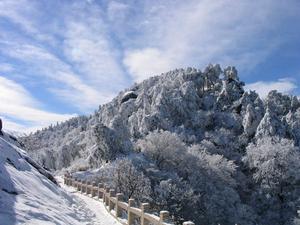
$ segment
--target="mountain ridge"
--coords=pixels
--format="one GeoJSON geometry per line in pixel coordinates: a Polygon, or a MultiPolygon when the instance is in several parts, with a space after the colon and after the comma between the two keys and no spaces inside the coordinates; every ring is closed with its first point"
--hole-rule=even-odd
{"type": "MultiPolygon", "coordinates": [[[[280,107],[274,105],[274,101],[286,101],[284,106],[287,111],[289,107],[293,112],[289,113],[287,112],[273,113],[272,118],[279,123],[287,117],[288,122],[293,122],[298,115],[295,112],[300,104],[296,96],[291,97],[278,93],[274,91],[270,92],[264,104],[256,92],[251,91],[247,92],[243,90],[244,83],[239,81],[235,67],[227,67],[222,71],[219,64],[207,66],[203,72],[194,68],[178,69],[165,73],[161,75],[152,77],[121,92],[110,102],[100,106],[93,116],[81,116],[73,118],[56,126],[51,126],[43,131],[39,131],[22,139],[30,152],[39,149],[38,146],[34,146],[29,140],[40,135],[44,132],[50,132],[60,127],[64,126],[77,129],[79,125],[81,130],[85,130],[88,125],[90,130],[86,132],[86,136],[90,138],[90,141],[96,144],[97,138],[93,129],[105,133],[106,138],[114,134],[119,140],[115,151],[125,151],[123,149],[132,150],[132,144],[130,139],[136,140],[140,137],[144,137],[147,133],[156,129],[169,130],[176,133],[180,132],[180,126],[191,128],[198,131],[190,136],[199,136],[199,130],[204,130],[210,125],[209,121],[217,119],[224,122],[222,116],[228,117],[226,122],[231,122],[231,125],[227,124],[219,125],[227,129],[232,129],[236,131],[242,128],[246,137],[263,134],[265,127],[275,125],[271,125],[267,122],[270,115],[270,111],[274,112],[280,107]],[[222,112],[231,112],[233,115],[226,115],[222,112]],[[220,112],[219,114],[212,115],[212,111],[220,112]],[[241,115],[241,118],[235,119],[236,115],[241,115]],[[243,120],[240,124],[235,123],[238,120],[243,120]],[[261,123],[262,118],[267,124],[261,123]],[[227,77],[219,78],[221,74],[227,77]]],[[[297,143],[300,136],[296,132],[293,124],[290,128],[278,127],[274,128],[270,127],[268,132],[272,134],[272,130],[280,129],[282,137],[292,135],[297,136],[295,140],[297,143]],[[294,134],[286,134],[290,132],[294,134]]],[[[93,149],[93,145],[86,144],[85,148],[93,149]]]]}
{"type": "Polygon", "coordinates": [[[137,198],[139,202],[149,201],[152,208],[157,211],[168,208],[178,224],[185,218],[193,220],[197,224],[241,224],[288,225],[297,224],[298,218],[299,197],[300,167],[297,162],[300,158],[299,142],[300,138],[300,103],[298,97],[285,95],[272,90],[265,99],[261,99],[255,91],[244,91],[244,83],[240,81],[235,67],[230,66],[223,69],[217,64],[210,64],[202,71],[192,68],[178,69],[153,77],[122,91],[110,102],[101,106],[93,115],[77,117],[35,133],[21,139],[31,157],[44,166],[53,170],[68,170],[72,172],[88,170],[98,168],[95,172],[87,172],[85,178],[97,182],[104,181],[128,198],[132,197],[137,198]],[[192,213],[190,207],[195,209],[192,213]]]}

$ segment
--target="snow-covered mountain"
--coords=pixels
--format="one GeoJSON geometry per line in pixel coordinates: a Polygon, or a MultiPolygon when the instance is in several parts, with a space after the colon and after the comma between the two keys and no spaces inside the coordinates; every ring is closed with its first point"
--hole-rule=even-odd
{"type": "Polygon", "coordinates": [[[192,68],[174,70],[148,79],[121,92],[110,102],[99,107],[93,115],[76,117],[63,123],[51,126],[21,139],[29,155],[45,167],[55,170],[66,168],[76,171],[99,167],[106,163],[106,169],[97,172],[91,179],[106,180],[113,188],[145,201],[150,201],[152,209],[158,210],[168,208],[179,222],[182,218],[193,220],[197,224],[247,224],[282,225],[298,224],[299,220],[297,212],[300,208],[300,167],[297,161],[300,157],[300,103],[298,98],[271,91],[266,99],[262,99],[253,91],[245,92],[235,68],[231,66],[223,69],[218,65],[209,65],[202,71],[192,68]],[[132,182],[136,182],[136,190],[129,190],[132,182]]]}
{"type": "Polygon", "coordinates": [[[300,104],[297,97],[284,95],[275,91],[270,92],[268,96],[264,101],[254,92],[245,92],[243,88],[244,83],[239,81],[236,69],[232,67],[228,67],[222,71],[219,65],[209,65],[203,72],[193,68],[175,70],[158,76],[152,77],[123,91],[109,103],[102,106],[92,115],[73,118],[63,123],[51,126],[21,139],[29,153],[33,158],[48,168],[57,169],[68,167],[77,163],[81,164],[85,162],[90,166],[97,166],[104,160],[109,160],[115,158],[117,154],[126,154],[133,150],[133,146],[136,141],[144,137],[150,132],[156,130],[167,130],[177,134],[188,144],[201,143],[208,140],[214,144],[215,152],[227,155],[231,159],[236,159],[240,157],[240,153],[245,151],[245,147],[257,137],[267,135],[291,139],[298,144],[300,137],[299,127],[300,111],[300,104]],[[226,153],[220,146],[231,143],[231,152],[226,153]]]}

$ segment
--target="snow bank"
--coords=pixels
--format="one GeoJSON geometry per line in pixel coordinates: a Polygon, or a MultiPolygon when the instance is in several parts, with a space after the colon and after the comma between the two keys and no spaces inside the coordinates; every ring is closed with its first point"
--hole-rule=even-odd
{"type": "Polygon", "coordinates": [[[79,203],[75,196],[71,196],[40,172],[46,172],[36,164],[33,160],[29,158],[23,150],[15,146],[9,136],[5,134],[0,137],[0,224],[63,224],[93,224],[91,218],[95,216],[90,212],[86,206],[79,203]]]}

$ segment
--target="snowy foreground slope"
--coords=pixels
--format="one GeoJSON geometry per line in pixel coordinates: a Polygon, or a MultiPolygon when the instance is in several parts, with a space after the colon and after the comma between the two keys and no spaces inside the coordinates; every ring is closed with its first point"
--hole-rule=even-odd
{"type": "Polygon", "coordinates": [[[30,159],[23,150],[14,145],[14,141],[6,134],[0,137],[0,225],[21,224],[96,224],[103,225],[118,224],[104,209],[102,203],[98,202],[89,202],[85,199],[81,199],[75,194],[69,193],[40,173],[47,173],[30,159]]]}

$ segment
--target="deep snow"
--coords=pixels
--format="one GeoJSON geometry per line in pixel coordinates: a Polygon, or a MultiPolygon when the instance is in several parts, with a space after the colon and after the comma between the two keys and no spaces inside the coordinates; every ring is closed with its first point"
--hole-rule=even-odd
{"type": "Polygon", "coordinates": [[[23,150],[15,146],[7,134],[0,136],[0,225],[21,224],[28,224],[32,225],[37,224],[68,224],[73,225],[80,224],[93,225],[91,224],[108,225],[119,224],[104,208],[102,203],[85,196],[80,196],[69,188],[64,189],[65,186],[60,187],[48,179],[43,175],[34,167],[28,162],[27,155],[23,150]]]}

